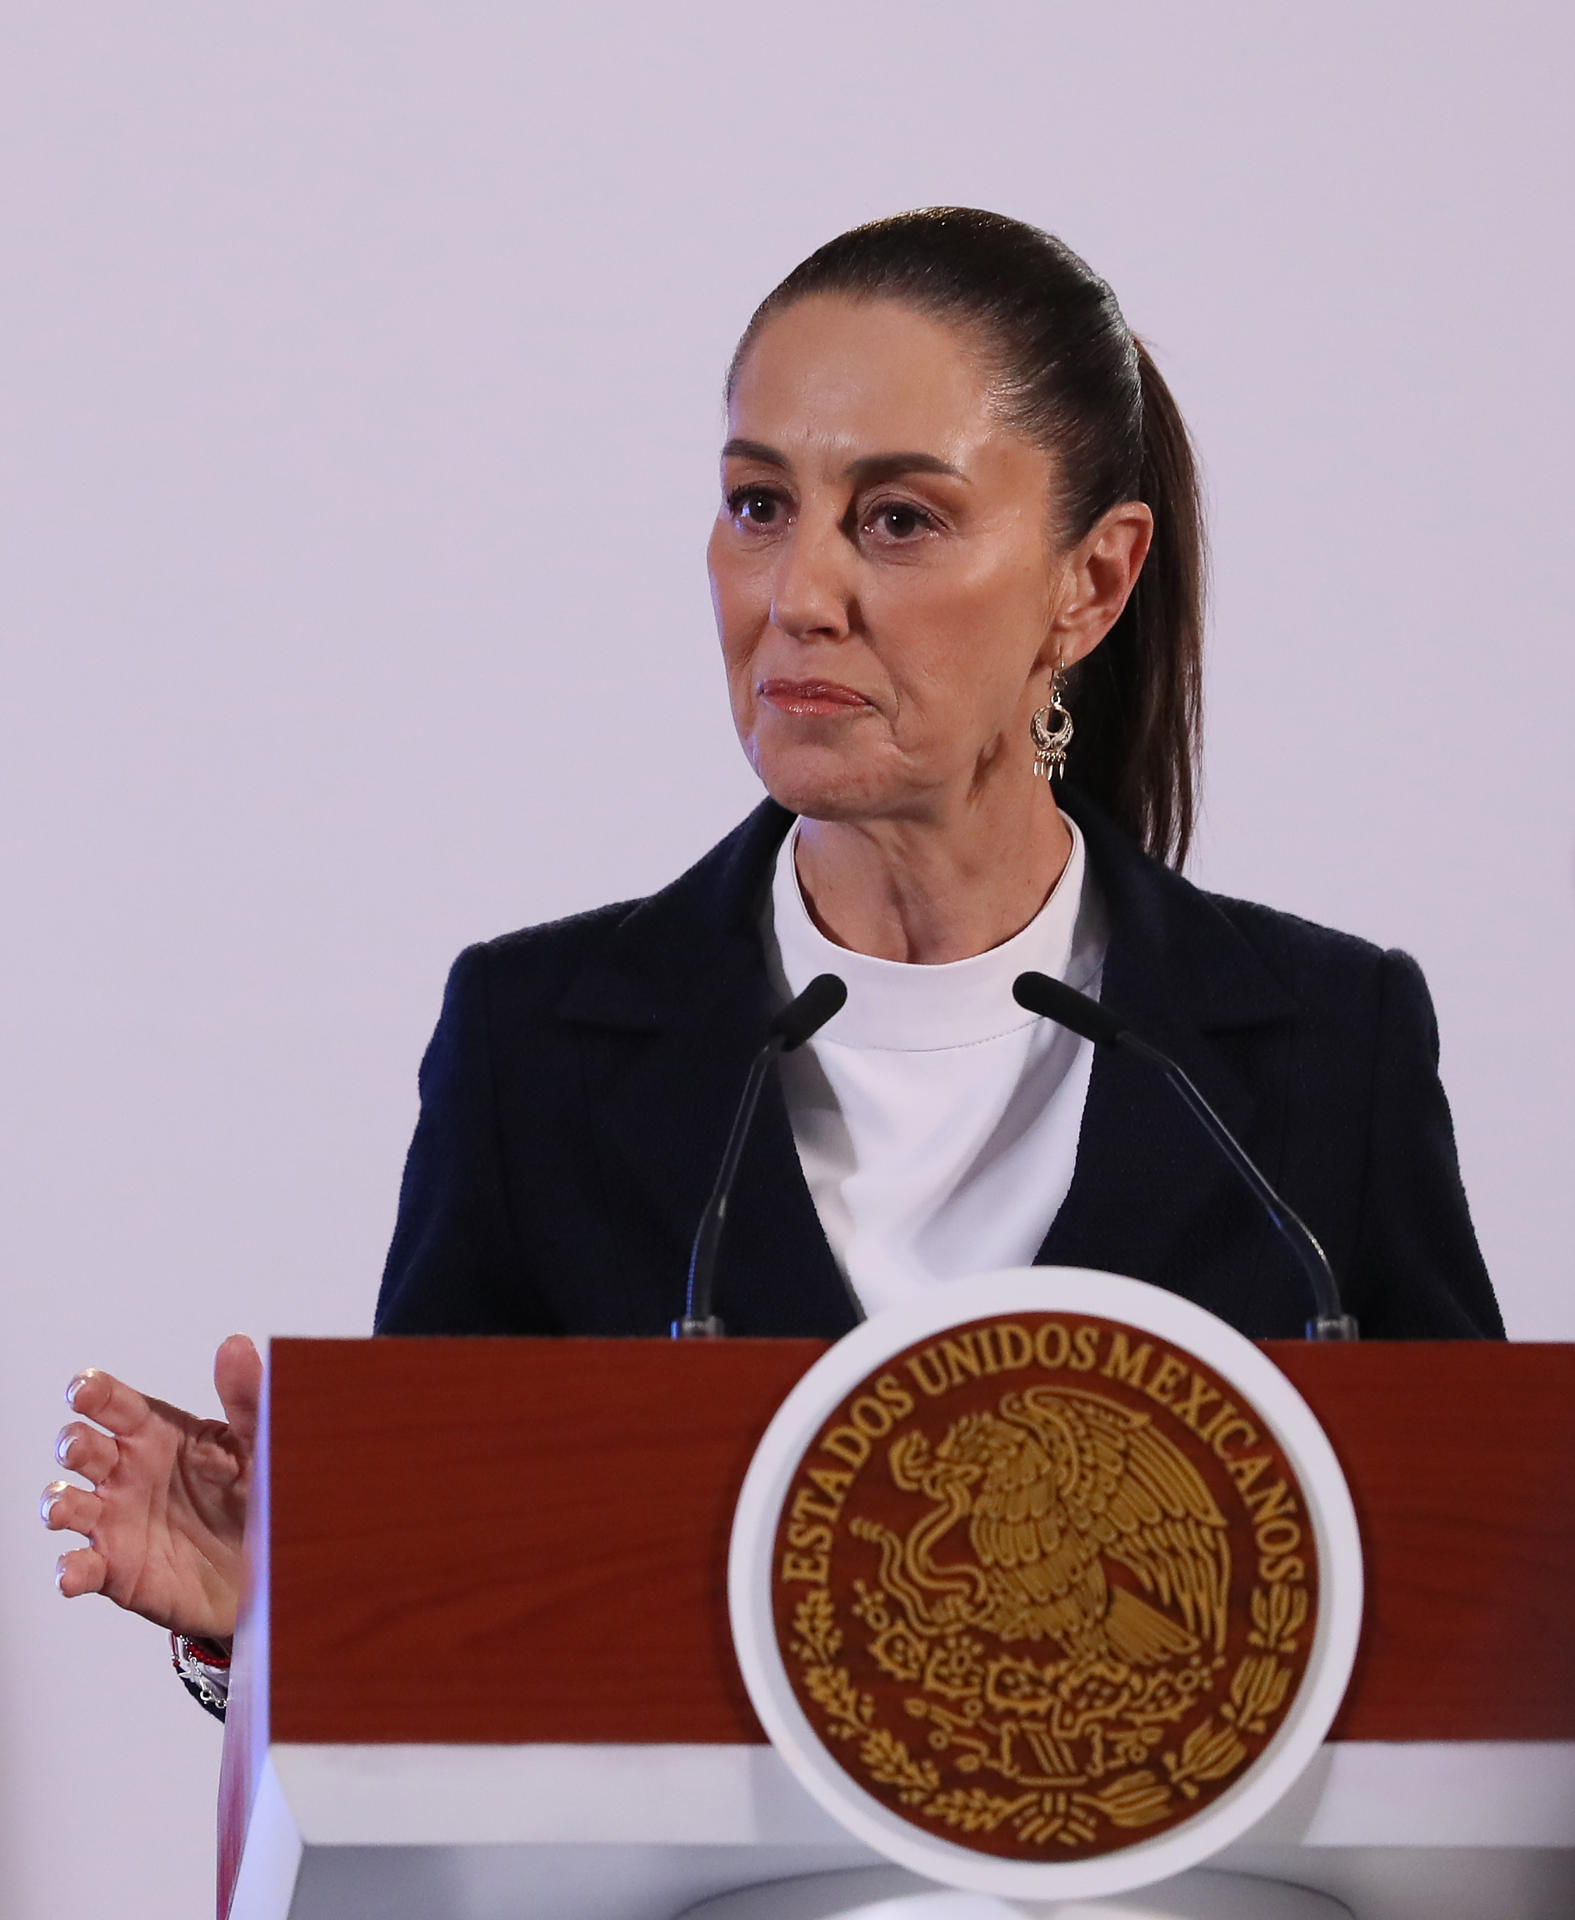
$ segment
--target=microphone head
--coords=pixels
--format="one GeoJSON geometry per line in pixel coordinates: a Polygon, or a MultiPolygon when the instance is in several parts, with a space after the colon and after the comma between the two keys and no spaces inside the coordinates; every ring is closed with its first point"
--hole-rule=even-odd
{"type": "Polygon", "coordinates": [[[792,1051],[806,1042],[844,1006],[848,991],[843,980],[834,974],[824,973],[814,978],[798,996],[777,1012],[769,1027],[769,1038],[780,1042],[782,1051],[792,1051]]]}
{"type": "Polygon", "coordinates": [[[1123,1024],[1109,1009],[1063,982],[1036,971],[1028,971],[1018,976],[1013,985],[1013,995],[1018,1004],[1034,1014],[1047,1018],[1097,1045],[1119,1043],[1125,1032],[1123,1024]]]}

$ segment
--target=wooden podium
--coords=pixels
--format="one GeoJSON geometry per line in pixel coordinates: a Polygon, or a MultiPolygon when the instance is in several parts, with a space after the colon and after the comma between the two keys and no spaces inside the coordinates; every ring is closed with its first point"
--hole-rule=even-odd
{"type": "MultiPolygon", "coordinates": [[[[220,1920],[358,1920],[664,1920],[713,1893],[774,1878],[873,1864],[874,1856],[821,1813],[762,1739],[732,1656],[723,1581],[732,1508],[752,1451],[778,1403],[823,1347],[809,1341],[276,1341],[272,1345],[253,1511],[254,1590],[238,1648],[220,1794],[220,1920]]],[[[1357,1669],[1329,1742],[1285,1802],[1215,1863],[1330,1891],[1366,1920],[1566,1920],[1575,1913],[1575,1346],[1275,1343],[1267,1349],[1322,1420],[1348,1477],[1363,1530],[1369,1595],[1357,1669]]]]}

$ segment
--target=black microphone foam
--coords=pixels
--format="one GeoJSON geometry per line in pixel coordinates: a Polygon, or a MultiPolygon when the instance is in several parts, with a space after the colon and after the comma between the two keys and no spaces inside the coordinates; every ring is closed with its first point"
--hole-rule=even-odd
{"type": "Polygon", "coordinates": [[[1132,1030],[1108,1008],[1059,981],[1037,972],[1024,972],[1014,981],[1013,996],[1024,1009],[1049,1019],[1097,1045],[1111,1045],[1144,1058],[1160,1070],[1250,1190],[1297,1259],[1307,1278],[1314,1303],[1314,1313],[1306,1326],[1309,1339],[1356,1339],[1357,1322],[1343,1312],[1333,1271],[1320,1244],[1306,1224],[1280,1196],[1178,1062],[1132,1030]]]}
{"type": "Polygon", "coordinates": [[[767,1072],[778,1055],[803,1045],[842,1008],[848,996],[844,981],[827,972],[814,978],[799,995],[778,1011],[769,1024],[766,1040],[751,1063],[711,1195],[701,1216],[691,1251],[684,1314],[670,1328],[674,1338],[717,1337],[724,1332],[721,1321],[712,1311],[715,1269],[728,1203],[757,1103],[767,1072]]]}
{"type": "Polygon", "coordinates": [[[778,1041],[783,1052],[793,1051],[807,1041],[843,1007],[847,998],[847,989],[843,979],[831,973],[823,973],[812,980],[800,994],[775,1014],[768,1030],[768,1039],[778,1041]]]}
{"type": "Polygon", "coordinates": [[[1030,971],[1018,975],[1013,986],[1013,997],[1025,1010],[1049,1019],[1097,1045],[1119,1043],[1125,1031],[1122,1022],[1103,1005],[1062,982],[1038,972],[1030,971]]]}

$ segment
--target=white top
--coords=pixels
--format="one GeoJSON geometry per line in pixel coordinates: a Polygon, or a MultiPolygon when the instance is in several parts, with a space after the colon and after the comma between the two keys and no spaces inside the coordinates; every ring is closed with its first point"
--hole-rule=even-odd
{"type": "Polygon", "coordinates": [[[848,985],[848,1002],[814,1040],[782,1059],[782,1077],[792,1130],[811,1195],[831,1248],[865,1311],[870,1314],[936,1284],[977,1272],[1031,1263],[1070,1187],[1092,1062],[1093,1045],[1017,1006],[1011,984],[1023,970],[1039,970],[1097,998],[1106,942],[1106,916],[1087,871],[1082,835],[1068,818],[1073,850],[1058,884],[1034,920],[1007,942],[975,957],[933,966],[876,959],[838,946],[819,932],[806,909],[795,871],[797,827],[788,835],[777,861],[766,928],[766,950],[778,987],[795,996],[820,972],[836,972],[848,985]]]}

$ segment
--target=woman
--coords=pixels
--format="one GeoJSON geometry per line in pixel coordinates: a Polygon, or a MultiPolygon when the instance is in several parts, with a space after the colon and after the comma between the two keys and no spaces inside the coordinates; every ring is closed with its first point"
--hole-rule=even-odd
{"type": "MultiPolygon", "coordinates": [[[[942,208],[844,234],[793,272],[753,316],[730,372],[722,500],[708,558],[738,734],[771,799],[662,894],[505,937],[460,956],[422,1073],[422,1105],[376,1317],[380,1333],[662,1334],[681,1307],[686,1252],[746,1069],[775,1004],[826,969],[847,979],[848,1005],[768,1090],[733,1198],[717,1303],[731,1333],[839,1335],[873,1307],[986,1268],[1039,1261],[1125,1271],[1191,1296],[1254,1336],[1297,1335],[1309,1313],[1301,1279],[1252,1202],[1143,1062],[1102,1054],[1015,1006],[1010,983],[1031,966],[1105,998],[1181,1061],[1321,1239],[1367,1336],[1501,1334],[1459,1180],[1428,995],[1413,961],[1258,907],[1198,893],[1177,874],[1193,826],[1204,561],[1195,477],[1182,419],[1103,281],[1050,236],[992,214],[942,208]]],[[[239,1540],[260,1373],[255,1350],[235,1339],[215,1363],[226,1424],[196,1422],[94,1371],[77,1379],[59,1456],[97,1489],[50,1488],[45,1523],[91,1537],[61,1560],[62,1593],[99,1591],[210,1647],[187,1681],[214,1693],[242,1574],[239,1540]]]]}

